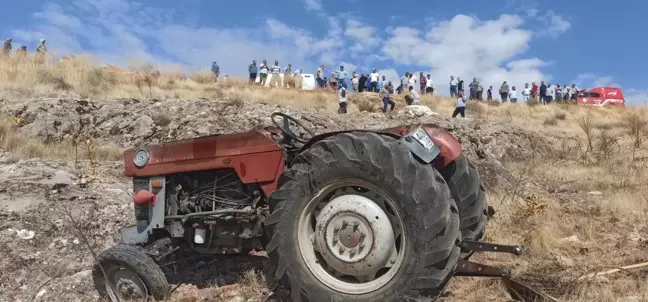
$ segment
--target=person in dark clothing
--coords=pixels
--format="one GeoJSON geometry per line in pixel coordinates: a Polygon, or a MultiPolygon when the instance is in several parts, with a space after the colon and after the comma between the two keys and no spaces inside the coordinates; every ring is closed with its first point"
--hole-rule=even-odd
{"type": "Polygon", "coordinates": [[[544,81],[541,81],[541,84],[539,90],[539,96],[542,104],[545,105],[547,104],[547,86],[544,81]]]}
{"type": "Polygon", "coordinates": [[[492,92],[493,86],[490,86],[488,90],[487,91],[487,99],[488,101],[492,101],[493,100],[492,96],[492,92]]]}
{"type": "Polygon", "coordinates": [[[249,81],[251,84],[255,82],[257,77],[258,69],[256,60],[253,60],[252,64],[250,64],[248,68],[249,76],[249,81]]]}
{"type": "Polygon", "coordinates": [[[464,91],[464,81],[459,78],[461,77],[457,77],[458,83],[458,91],[464,91]]]}
{"type": "Polygon", "coordinates": [[[366,85],[368,80],[368,77],[363,73],[362,73],[359,79],[358,92],[362,92],[366,89],[366,85]]]}

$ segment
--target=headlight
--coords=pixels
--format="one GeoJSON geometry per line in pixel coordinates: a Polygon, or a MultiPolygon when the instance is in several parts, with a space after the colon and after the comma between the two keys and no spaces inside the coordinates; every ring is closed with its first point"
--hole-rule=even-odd
{"type": "Polygon", "coordinates": [[[133,161],[136,167],[141,168],[147,165],[150,159],[150,154],[148,150],[144,149],[140,149],[134,152],[133,161]]]}

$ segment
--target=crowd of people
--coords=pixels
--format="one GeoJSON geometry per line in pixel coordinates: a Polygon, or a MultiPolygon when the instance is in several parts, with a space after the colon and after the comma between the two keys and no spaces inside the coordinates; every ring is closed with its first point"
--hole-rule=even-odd
{"type": "MultiPolygon", "coordinates": [[[[397,86],[391,81],[387,80],[385,75],[380,75],[375,68],[370,73],[358,73],[352,70],[350,78],[343,65],[337,70],[326,70],[324,65],[320,65],[315,74],[316,87],[322,89],[334,89],[338,92],[339,108],[338,112],[343,114],[347,112],[347,104],[348,92],[372,92],[378,93],[383,103],[383,112],[394,109],[395,103],[391,96],[395,94],[403,95],[407,105],[415,105],[420,104],[421,95],[437,95],[431,75],[419,72],[418,76],[411,72],[406,72],[400,79],[397,86]],[[347,85],[349,80],[352,85],[349,91],[347,85]]],[[[504,81],[496,93],[491,85],[486,91],[486,99],[483,95],[484,89],[479,80],[475,77],[468,85],[468,91],[466,95],[464,81],[459,77],[451,75],[449,83],[451,97],[457,99],[457,105],[453,117],[458,115],[465,116],[465,106],[467,101],[494,101],[494,92],[499,96],[499,101],[515,103],[522,102],[538,102],[545,105],[554,102],[561,102],[576,101],[579,91],[575,84],[552,84],[541,81],[539,86],[536,82],[524,83],[524,88],[520,90],[504,81]]],[[[274,87],[301,88],[303,70],[299,68],[294,72],[291,63],[284,68],[280,67],[277,59],[271,67],[265,58],[259,66],[255,59],[248,67],[249,78],[250,84],[274,87]],[[283,83],[280,79],[283,74],[283,83]]],[[[221,71],[216,62],[212,63],[212,71],[218,80],[221,71]]]]}

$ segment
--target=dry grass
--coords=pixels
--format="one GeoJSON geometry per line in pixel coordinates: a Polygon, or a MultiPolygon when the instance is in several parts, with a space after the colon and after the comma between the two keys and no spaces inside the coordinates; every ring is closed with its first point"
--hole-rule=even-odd
{"type": "MultiPolygon", "coordinates": [[[[575,282],[576,277],[598,270],[647,261],[645,235],[648,230],[648,152],[645,148],[645,140],[648,136],[648,111],[644,109],[620,108],[596,108],[575,105],[553,104],[548,106],[503,103],[484,103],[470,102],[466,110],[467,118],[503,122],[529,130],[560,138],[554,147],[555,153],[531,158],[523,162],[507,164],[506,168],[517,177],[518,183],[508,188],[492,188],[489,192],[489,201],[498,212],[489,225],[485,239],[503,243],[526,245],[527,253],[523,257],[495,254],[481,254],[474,257],[492,264],[512,267],[519,278],[565,301],[615,301],[620,297],[635,296],[639,300],[648,300],[648,286],[645,282],[645,273],[620,273],[595,281],[575,282]]],[[[95,98],[140,97],[194,99],[224,99],[234,104],[249,102],[276,104],[283,106],[317,108],[333,112],[338,108],[334,92],[260,88],[235,79],[215,84],[209,72],[203,71],[186,76],[176,72],[157,73],[149,68],[136,68],[131,71],[97,67],[89,57],[78,57],[61,64],[48,63],[41,65],[29,60],[0,62],[0,89],[25,96],[48,95],[66,93],[95,98]]],[[[90,141],[49,145],[18,135],[14,128],[19,121],[5,121],[0,124],[0,146],[18,158],[62,158],[71,160],[78,156],[93,160],[120,159],[120,150],[99,148],[90,141]]],[[[444,301],[507,301],[497,280],[457,278],[450,288],[451,293],[444,301]]],[[[242,280],[236,294],[252,301],[266,294],[265,281],[251,271],[242,280]]],[[[350,94],[350,111],[378,112],[383,104],[376,94],[350,94]]],[[[423,96],[422,103],[444,116],[451,116],[456,100],[423,96]]],[[[168,125],[171,119],[163,111],[152,114],[155,124],[168,125]]],[[[235,295],[220,287],[214,294],[214,300],[226,301],[235,295]]],[[[397,97],[397,108],[405,103],[397,97]]]]}

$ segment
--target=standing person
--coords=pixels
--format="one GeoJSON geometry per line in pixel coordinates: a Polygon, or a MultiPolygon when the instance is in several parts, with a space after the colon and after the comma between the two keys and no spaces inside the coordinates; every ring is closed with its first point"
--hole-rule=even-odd
{"type": "Polygon", "coordinates": [[[514,85],[509,93],[509,96],[508,96],[511,103],[517,103],[517,93],[516,88],[514,85]]]}
{"type": "Polygon", "coordinates": [[[27,56],[27,46],[23,45],[22,44],[21,48],[16,51],[17,56],[19,59],[24,58],[27,56]]]}
{"type": "Polygon", "coordinates": [[[555,98],[555,87],[549,83],[547,85],[547,91],[546,96],[547,100],[547,104],[550,104],[555,98]]]}
{"type": "Polygon", "coordinates": [[[370,77],[370,91],[374,92],[378,92],[379,91],[377,87],[378,82],[380,77],[375,68],[372,71],[372,72],[369,77],[370,77]]]}
{"type": "Polygon", "coordinates": [[[509,92],[509,86],[506,81],[504,81],[499,90],[499,92],[501,99],[502,102],[506,102],[509,92]]]}
{"type": "Polygon", "coordinates": [[[359,92],[359,79],[358,75],[354,73],[352,76],[352,81],[351,79],[352,84],[352,88],[354,92],[359,92]]]}
{"type": "Polygon", "coordinates": [[[390,93],[387,87],[382,87],[380,91],[379,90],[379,95],[383,101],[384,106],[383,107],[383,113],[386,113],[388,105],[392,105],[391,106],[390,112],[394,110],[395,105],[394,101],[390,98],[390,93]]]}
{"type": "Polygon", "coordinates": [[[316,80],[319,88],[324,88],[325,81],[324,76],[324,65],[320,65],[320,66],[317,70],[316,76],[316,80]]]}
{"type": "Polygon", "coordinates": [[[346,114],[347,112],[347,96],[346,85],[342,85],[342,86],[338,91],[338,96],[339,106],[338,113],[341,114],[346,114]]]}
{"type": "Polygon", "coordinates": [[[452,115],[452,118],[456,118],[456,116],[460,114],[463,119],[465,116],[466,101],[464,97],[463,91],[459,91],[457,100],[456,107],[452,115]]]}
{"type": "Polygon", "coordinates": [[[479,81],[478,80],[477,93],[477,99],[480,101],[484,100],[483,99],[483,87],[479,81]]]}
{"type": "Polygon", "coordinates": [[[425,77],[423,72],[420,72],[419,81],[421,95],[425,95],[427,91],[426,92],[427,84],[427,78],[425,77]]]}
{"type": "Polygon", "coordinates": [[[214,75],[215,79],[215,80],[213,81],[218,82],[218,78],[220,74],[220,69],[216,61],[213,61],[211,66],[211,70],[214,75]]]}
{"type": "Polygon", "coordinates": [[[529,103],[530,102],[531,94],[531,90],[528,83],[525,83],[525,86],[522,92],[523,100],[525,103],[529,103]]]}
{"type": "Polygon", "coordinates": [[[532,81],[531,96],[532,100],[535,102],[539,101],[538,100],[538,90],[539,88],[535,81],[533,83],[532,81]]]}
{"type": "Polygon", "coordinates": [[[489,102],[493,100],[492,92],[493,86],[489,86],[489,89],[487,91],[487,101],[489,101],[489,102]]]}
{"type": "Polygon", "coordinates": [[[281,68],[280,68],[278,60],[275,60],[273,65],[270,70],[271,72],[270,86],[277,88],[280,87],[280,82],[281,82],[280,78],[281,68]]]}
{"type": "Polygon", "coordinates": [[[249,76],[249,83],[251,84],[255,83],[258,71],[258,69],[256,60],[253,60],[251,64],[250,64],[248,68],[249,76]]]}
{"type": "Polygon", "coordinates": [[[290,88],[295,86],[293,77],[292,66],[291,64],[288,64],[286,68],[284,68],[283,73],[284,71],[283,83],[282,87],[290,88]]]}
{"type": "Polygon", "coordinates": [[[366,84],[368,80],[368,77],[363,73],[362,72],[358,82],[359,87],[358,88],[358,92],[362,92],[365,90],[366,84]]]}
{"type": "Polygon", "coordinates": [[[427,74],[426,82],[426,86],[425,90],[426,94],[431,94],[433,97],[434,95],[434,88],[433,81],[430,74],[427,74]]]}
{"type": "Polygon", "coordinates": [[[450,77],[450,91],[451,97],[457,97],[458,95],[458,82],[454,77],[452,74],[450,77]]]}
{"type": "Polygon", "coordinates": [[[472,81],[469,85],[470,95],[469,100],[477,99],[477,88],[479,84],[477,81],[476,77],[474,77],[472,81]]]}
{"type": "Polygon", "coordinates": [[[267,60],[265,58],[262,62],[262,63],[259,68],[259,73],[260,79],[259,83],[261,86],[265,86],[267,83],[267,78],[269,70],[269,68],[267,64],[267,60]]]}
{"type": "MultiPolygon", "coordinates": [[[[416,83],[416,79],[413,77],[413,73],[410,73],[409,76],[408,83],[408,87],[412,87],[413,89],[417,89],[416,83]]],[[[408,92],[410,91],[408,90],[407,90],[408,92]]]]}
{"type": "Polygon", "coordinates": [[[563,85],[563,91],[562,93],[564,102],[569,102],[570,98],[570,90],[571,90],[569,86],[565,83],[563,85]]]}
{"type": "Polygon", "coordinates": [[[539,88],[539,94],[540,100],[543,105],[546,105],[547,103],[547,85],[545,85],[544,81],[541,81],[541,84],[539,88]]]}
{"type": "Polygon", "coordinates": [[[334,78],[336,79],[337,85],[337,89],[340,89],[345,83],[347,77],[347,73],[344,69],[344,67],[345,66],[341,65],[338,72],[337,70],[334,74],[334,78]]]}
{"type": "Polygon", "coordinates": [[[41,39],[39,43],[36,48],[37,55],[37,59],[39,63],[40,63],[44,62],[46,55],[47,52],[46,41],[45,39],[41,39]]]}
{"type": "Polygon", "coordinates": [[[299,68],[297,72],[295,72],[293,76],[295,87],[298,89],[302,89],[303,87],[303,69],[301,68],[299,68]]]}
{"type": "Polygon", "coordinates": [[[9,57],[10,53],[12,49],[12,38],[6,38],[5,42],[4,40],[3,50],[3,54],[5,57],[9,57]]]}
{"type": "Polygon", "coordinates": [[[401,78],[401,88],[400,90],[402,94],[406,94],[406,92],[410,90],[408,90],[409,82],[409,72],[406,72],[404,76],[402,77],[401,78]]]}
{"type": "Polygon", "coordinates": [[[562,102],[563,98],[562,97],[562,89],[560,84],[558,83],[556,84],[555,93],[555,98],[556,102],[562,102]]]}
{"type": "Polygon", "coordinates": [[[577,102],[577,98],[578,98],[579,91],[578,87],[574,84],[571,85],[570,94],[571,92],[570,97],[573,102],[577,102]]]}
{"type": "Polygon", "coordinates": [[[387,83],[386,76],[383,75],[381,80],[380,82],[380,86],[383,87],[386,85],[387,85],[387,83]]]}
{"type": "Polygon", "coordinates": [[[459,77],[457,77],[458,83],[457,88],[458,86],[458,91],[463,92],[464,92],[464,81],[459,77]]]}

